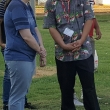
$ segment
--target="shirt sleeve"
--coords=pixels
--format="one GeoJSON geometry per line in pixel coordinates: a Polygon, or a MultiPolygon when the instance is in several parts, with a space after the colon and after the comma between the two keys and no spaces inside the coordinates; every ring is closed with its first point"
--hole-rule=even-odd
{"type": "Polygon", "coordinates": [[[53,4],[52,6],[52,1],[51,0],[47,0],[44,11],[44,21],[43,28],[46,29],[50,28],[51,27],[56,28],[55,16],[54,12],[55,14],[55,8],[53,4]]]}
{"type": "MultiPolygon", "coordinates": [[[[95,4],[94,0],[89,0],[91,8],[93,11],[94,13],[93,5],[95,5],[95,4]]],[[[95,14],[94,17],[95,19],[95,14]]]]}
{"type": "Polygon", "coordinates": [[[2,0],[0,3],[0,18],[4,18],[5,8],[4,9],[5,1],[6,0],[2,0]]]}
{"type": "Polygon", "coordinates": [[[84,10],[85,21],[89,20],[94,18],[94,13],[91,7],[90,1],[88,0],[83,0],[84,2],[84,8],[83,12],[84,10]]]}
{"type": "Polygon", "coordinates": [[[93,10],[93,5],[95,4],[94,0],[89,0],[92,10],[93,10]]]}
{"type": "Polygon", "coordinates": [[[37,27],[36,17],[35,17],[32,7],[31,8],[30,3],[28,3],[28,5],[32,14],[33,18],[35,22],[35,27],[37,27]]]}
{"type": "Polygon", "coordinates": [[[28,20],[27,14],[25,9],[21,7],[17,7],[13,9],[12,12],[12,19],[15,26],[16,30],[25,29],[29,29],[30,28],[28,20]]]}

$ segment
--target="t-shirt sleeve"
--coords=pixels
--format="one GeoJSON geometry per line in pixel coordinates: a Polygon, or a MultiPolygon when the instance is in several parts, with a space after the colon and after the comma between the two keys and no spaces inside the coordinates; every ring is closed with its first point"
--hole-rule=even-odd
{"type": "Polygon", "coordinates": [[[94,11],[93,6],[95,4],[94,0],[89,0],[92,10],[94,11]]]}
{"type": "MultiPolygon", "coordinates": [[[[89,0],[91,8],[93,11],[94,12],[93,4],[94,6],[95,4],[94,0],[90,0],[90,2],[89,0]]],[[[95,19],[95,14],[94,17],[95,19]]]]}
{"type": "Polygon", "coordinates": [[[32,14],[33,18],[35,22],[35,27],[37,27],[36,17],[35,16],[32,8],[29,3],[29,7],[32,14]]]}
{"type": "Polygon", "coordinates": [[[27,15],[26,10],[20,7],[17,7],[13,9],[12,12],[12,19],[15,26],[16,30],[25,29],[29,29],[30,28],[27,15]]]}
{"type": "Polygon", "coordinates": [[[91,7],[90,1],[88,0],[83,0],[84,2],[84,11],[85,21],[90,20],[88,19],[93,19],[94,17],[94,13],[91,7]]]}
{"type": "Polygon", "coordinates": [[[3,0],[0,2],[0,18],[3,18],[4,16],[5,11],[4,4],[5,6],[5,1],[3,0]]]}
{"type": "Polygon", "coordinates": [[[55,14],[55,10],[54,5],[53,6],[51,2],[53,2],[51,0],[47,0],[46,5],[45,3],[44,16],[44,22],[43,27],[44,29],[48,29],[48,28],[52,27],[56,28],[55,16],[54,12],[55,14]]]}

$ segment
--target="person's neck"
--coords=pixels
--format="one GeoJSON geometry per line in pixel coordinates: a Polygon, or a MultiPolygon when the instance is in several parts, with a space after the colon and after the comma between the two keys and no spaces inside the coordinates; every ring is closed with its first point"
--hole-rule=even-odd
{"type": "Polygon", "coordinates": [[[25,3],[25,4],[29,2],[29,0],[20,0],[25,3]]]}

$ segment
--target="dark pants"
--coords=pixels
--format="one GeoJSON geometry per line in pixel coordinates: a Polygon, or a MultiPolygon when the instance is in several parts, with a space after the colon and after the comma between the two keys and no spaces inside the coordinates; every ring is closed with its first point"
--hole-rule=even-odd
{"type": "Polygon", "coordinates": [[[83,94],[83,101],[85,109],[86,110],[100,110],[100,109],[97,98],[96,93],[94,81],[94,61],[93,56],[90,56],[88,59],[76,61],[67,62],[63,62],[56,59],[57,71],[58,82],[59,82],[61,93],[61,110],[76,110],[73,102],[73,89],[75,84],[75,80],[76,72],[77,72],[82,86],[83,94]]]}
{"type": "MultiPolygon", "coordinates": [[[[3,104],[7,104],[6,105],[8,104],[9,96],[11,85],[9,71],[7,65],[5,64],[4,78],[3,81],[3,104]]],[[[1,50],[3,56],[4,58],[4,49],[1,50]]]]}

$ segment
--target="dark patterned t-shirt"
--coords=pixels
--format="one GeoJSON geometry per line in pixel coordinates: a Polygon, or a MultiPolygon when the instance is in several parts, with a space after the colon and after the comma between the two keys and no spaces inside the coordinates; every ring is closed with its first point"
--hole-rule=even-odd
{"type": "MultiPolygon", "coordinates": [[[[56,28],[61,35],[63,40],[65,43],[65,44],[76,41],[77,40],[81,38],[83,28],[86,21],[94,18],[94,15],[90,5],[90,2],[87,0],[70,0],[70,5],[69,14],[68,13],[65,13],[63,8],[62,5],[62,0],[47,0],[45,7],[44,25],[43,27],[46,29],[50,28],[51,27],[56,28]],[[64,30],[67,28],[68,28],[74,32],[72,36],[73,37],[70,37],[64,34],[64,30]],[[68,21],[65,16],[67,16],[67,14],[69,15],[69,22],[68,21]]],[[[86,59],[92,54],[92,50],[91,45],[89,41],[89,37],[88,36],[86,40],[82,45],[80,50],[75,52],[74,53],[70,51],[66,51],[61,48],[56,42],[55,45],[55,54],[57,59],[66,62],[64,61],[68,61],[81,60],[86,59]]],[[[68,11],[68,0],[63,1],[65,2],[63,2],[65,6],[66,11],[68,11]]]]}

